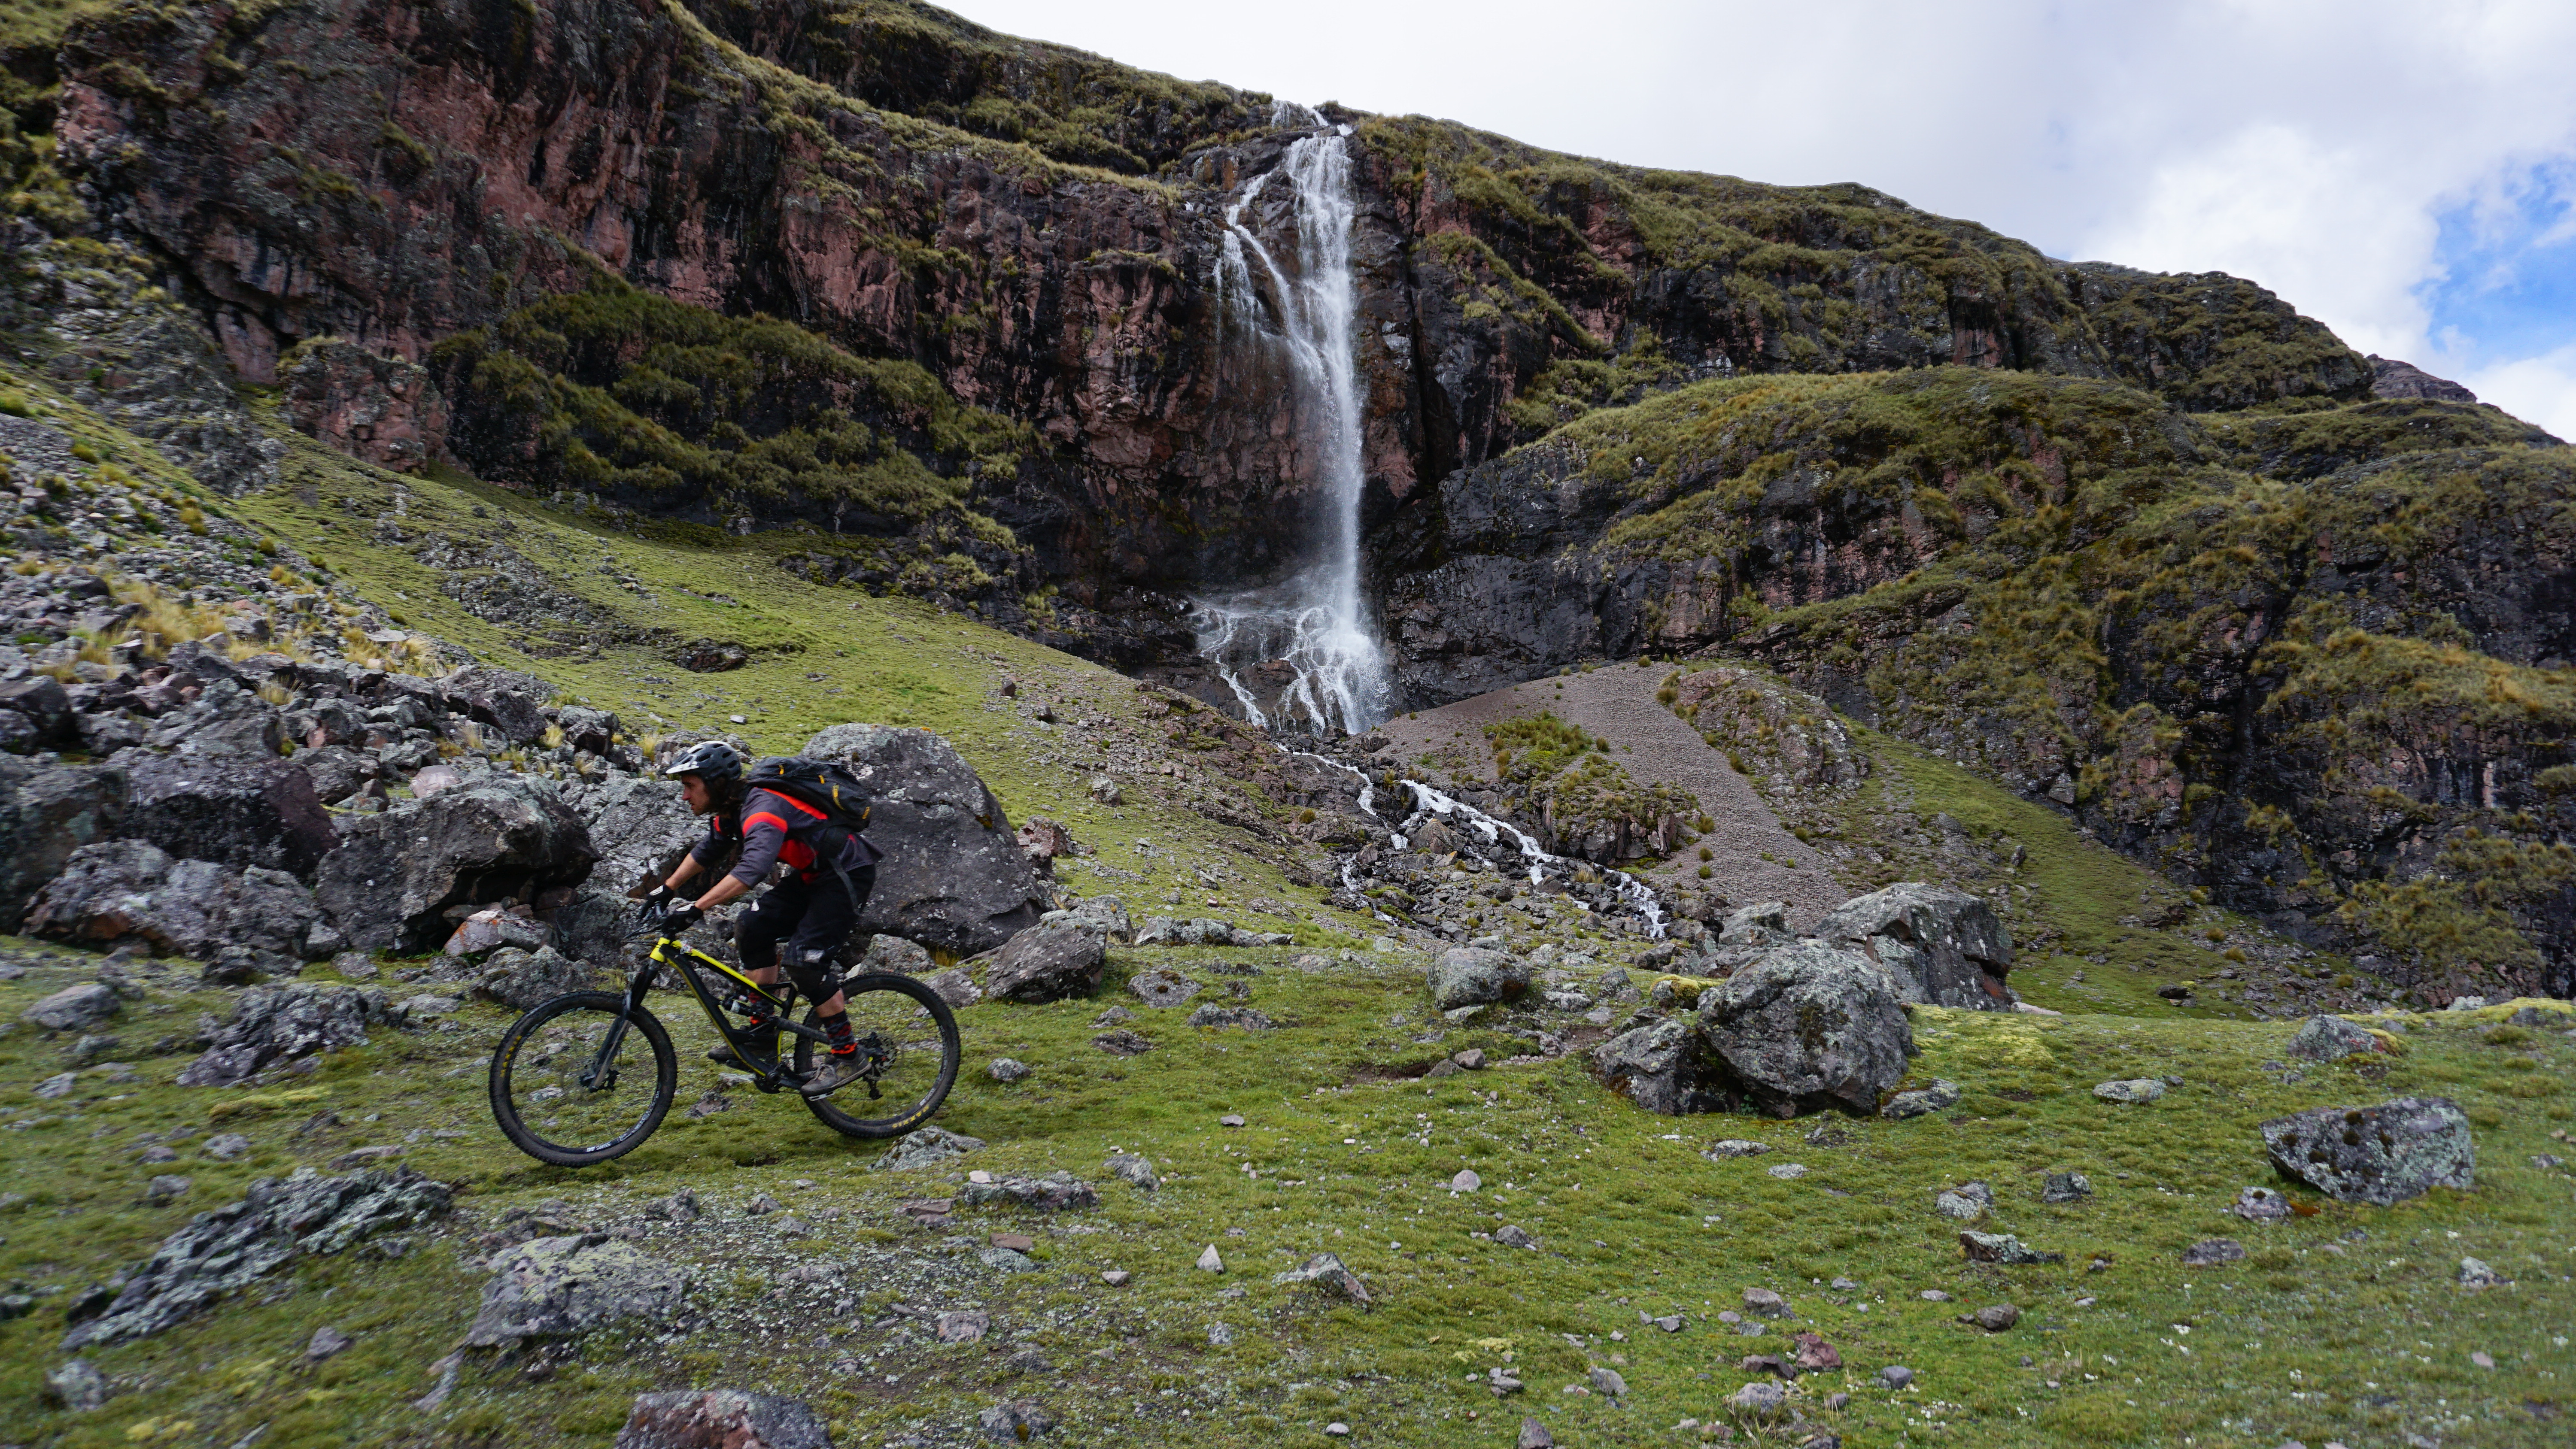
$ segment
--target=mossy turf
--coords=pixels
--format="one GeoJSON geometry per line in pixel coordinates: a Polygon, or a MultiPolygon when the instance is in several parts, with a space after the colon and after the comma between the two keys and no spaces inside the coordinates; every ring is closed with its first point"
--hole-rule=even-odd
{"type": "MultiPolygon", "coordinates": [[[[940,1122],[993,1144],[947,1171],[868,1172],[877,1148],[828,1135],[791,1102],[735,1093],[730,1111],[672,1122],[629,1158],[581,1173],[538,1166],[499,1140],[481,1097],[483,1056],[507,1015],[468,1005],[446,1026],[339,1053],[288,1085],[212,1093],[169,1085],[185,1055],[141,1059],[138,1083],[87,1076],[71,1098],[39,1102],[27,1088],[65,1066],[60,1046],[21,1026],[0,1040],[15,1203],[0,1220],[5,1276],[41,1291],[87,1287],[251,1181],[367,1145],[406,1145],[404,1163],[460,1185],[465,1231],[431,1233],[405,1256],[313,1259],[172,1333],[90,1355],[126,1392],[86,1416],[31,1410],[19,1420],[47,1444],[228,1443],[266,1422],[269,1443],[598,1443],[642,1389],[734,1384],[808,1396],[851,1444],[965,1422],[999,1397],[1037,1396],[1063,1422],[1061,1442],[1282,1443],[1339,1418],[1385,1444],[1507,1443],[1525,1411],[1570,1443],[1672,1443],[1675,1420],[1720,1417],[1743,1354],[1782,1350],[1791,1331],[1823,1333],[1847,1367],[1798,1380],[1800,1409],[1856,1444],[2395,1442],[2401,1429],[2467,1444],[2547,1444],[2570,1370],[2570,1177],[2527,1162],[2557,1143],[2576,1046],[2555,1033],[2496,1029],[2497,1012],[2409,1019],[2402,1056],[2274,1072],[2294,1025],[1918,1012],[1916,1077],[1957,1080],[1968,1094],[1952,1114],[1908,1122],[1650,1118],[1603,1094],[1571,1058],[1424,1081],[1389,1074],[1430,1058],[1417,976],[1363,957],[1300,969],[1289,953],[1115,952],[1112,985],[1151,963],[1224,987],[1218,967],[1257,964],[1250,1001],[1284,1023],[1275,1034],[1192,1031],[1176,1012],[1139,1011],[1150,1053],[1112,1058],[1089,1045],[1099,1001],[963,1011],[973,1065],[1007,1054],[1037,1069],[1010,1087],[970,1072],[940,1122]],[[880,1322],[900,1290],[855,1273],[839,1284],[864,1306],[817,1320],[762,1309],[777,1269],[739,1262],[720,1238],[686,1253],[697,1309],[731,1329],[591,1340],[549,1381],[474,1365],[438,1412],[412,1411],[476,1302],[468,1233],[557,1199],[584,1225],[613,1227],[682,1185],[709,1203],[745,1255],[843,1257],[854,1247],[959,1259],[990,1230],[1034,1231],[1041,1271],[987,1277],[928,1310],[976,1305],[994,1317],[988,1344],[942,1347],[880,1322]],[[2309,1216],[2256,1226],[2221,1211],[2241,1186],[2272,1182],[2254,1127],[2276,1113],[2411,1092],[2456,1096],[2481,1123],[2479,1187],[2378,1210],[2289,1195],[2309,1216]],[[953,1240],[906,1226],[898,1200],[951,1194],[968,1166],[1004,1174],[1065,1168],[1104,1187],[1101,1209],[1048,1219],[1011,1209],[962,1210],[953,1240]],[[1999,1269],[1966,1264],[1933,1193],[1970,1178],[1995,1188],[1991,1228],[2067,1257],[2063,1266],[1999,1269]],[[1375,1309],[1323,1305],[1268,1279],[1317,1250],[1335,1252],[1370,1285],[1375,1309]],[[1799,1318],[1742,1338],[1716,1319],[1753,1286],[1786,1294],[1799,1318]],[[2095,1080],[2173,1073],[2183,1084],[2146,1107],[2095,1100],[2095,1080]],[[1099,1170],[1113,1149],[1149,1154],[1164,1185],[1147,1197],[1099,1170]],[[781,1244],[744,1207],[766,1191],[819,1231],[781,1244]],[[2183,1248],[2221,1235],[2245,1242],[2248,1259],[2206,1271],[2180,1267],[2183,1248]],[[1956,1313],[2003,1301],[2024,1311],[2016,1330],[1992,1336],[1951,1322],[1956,1313]],[[2037,1201],[2046,1170],[2087,1173],[2095,1196],[2063,1207],[2037,1201]],[[177,1164],[139,1165],[136,1136],[193,1126],[177,1164]],[[325,1322],[359,1337],[350,1354],[313,1368],[300,1349],[325,1322]],[[2452,1283],[2461,1256],[2489,1262],[2512,1284],[2477,1294],[2452,1283]],[[1596,1364],[1619,1369],[1630,1399],[1564,1393],[1596,1364]],[[1719,1135],[1766,1142],[1767,1155],[1713,1162],[1699,1151],[1719,1135]],[[250,1135],[250,1153],[226,1164],[199,1154],[209,1131],[250,1135]],[[1474,1377],[1508,1364],[1528,1387],[1499,1405],[1474,1377]],[[141,1201],[153,1172],[195,1179],[174,1202],[141,1201]],[[1004,1356],[1032,1347],[1057,1371],[1014,1376],[1004,1356]],[[1539,1239],[1531,1250],[1481,1239],[1509,1222],[1539,1239]],[[1919,1375],[1904,1394],[1874,1382],[1893,1363],[1919,1375]],[[1229,1264],[1221,1280],[1190,1266],[1213,1243],[1229,1264]],[[1448,1190],[1462,1167],[1484,1178],[1481,1192],[1448,1190]]],[[[62,1323],[56,1298],[0,1332],[0,1395],[32,1406],[62,1323]]],[[[684,1102],[718,1086],[702,1023],[657,996],[682,1050],[684,1102]]],[[[133,1009],[116,1029],[140,1040],[224,1000],[177,990],[133,1009]]],[[[8,1016],[74,970],[43,969],[0,988],[8,1016]]],[[[1507,1048],[1506,1038],[1452,1032],[1436,1049],[1507,1048]]]]}

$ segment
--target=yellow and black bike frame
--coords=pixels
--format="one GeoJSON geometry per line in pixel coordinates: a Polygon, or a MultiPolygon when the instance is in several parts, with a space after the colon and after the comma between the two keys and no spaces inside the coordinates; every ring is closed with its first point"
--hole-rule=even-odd
{"type": "Polygon", "coordinates": [[[628,986],[624,1008],[596,1060],[614,1062],[631,1013],[640,1007],[663,968],[670,968],[684,982],[712,1024],[753,1076],[755,1087],[771,1094],[802,1081],[788,1067],[786,1054],[779,1052],[775,1032],[784,1031],[829,1046],[825,1033],[787,1018],[796,996],[792,983],[777,995],[741,971],[677,939],[661,935],[628,986]],[[707,979],[698,970],[702,965],[768,1005],[774,1027],[766,1032],[736,1027],[707,979]]]}

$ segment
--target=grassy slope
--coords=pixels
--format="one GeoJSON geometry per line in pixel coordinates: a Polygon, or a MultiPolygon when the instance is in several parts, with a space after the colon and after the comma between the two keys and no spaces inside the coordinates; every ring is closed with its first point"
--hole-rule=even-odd
{"type": "MultiPolygon", "coordinates": [[[[1365,1072],[1503,1038],[1454,1030],[1432,1045],[1413,958],[1330,953],[1300,970],[1286,950],[1221,955],[1261,964],[1249,1001],[1289,1025],[1275,1036],[1200,1033],[1140,1010],[1157,1051],[1129,1061],[1090,1048],[1095,1003],[965,1011],[971,1064],[1011,1054],[1039,1069],[1014,1088],[970,1074],[940,1120],[994,1145],[961,1167],[1069,1169],[1107,1184],[1102,1209],[1038,1226],[1046,1272],[1003,1280],[899,1222],[897,1199],[945,1191],[957,1175],[868,1173],[873,1150],[826,1136],[792,1104],[752,1098],[705,1122],[678,1121],[622,1163],[581,1175],[537,1167],[500,1144],[481,1103],[481,1061],[502,1014],[469,1006],[454,1030],[383,1036],[282,1089],[215,1093],[169,1086],[186,1056],[143,1053],[224,995],[160,992],[119,1027],[140,1082],[93,1077],[59,1103],[28,1092],[67,1063],[24,1026],[0,1036],[0,1117],[17,1205],[0,1215],[0,1276],[51,1289],[90,1284],[254,1178],[423,1131],[405,1161],[462,1184],[472,1230],[555,1198],[593,1227],[632,1221],[637,1204],[689,1184],[721,1210],[706,1231],[655,1230],[650,1250],[695,1265],[702,1325],[669,1343],[593,1339],[551,1380],[476,1369],[438,1412],[408,1410],[474,1306],[462,1234],[389,1262],[354,1254],[281,1276],[299,1288],[94,1357],[130,1390],[86,1417],[31,1408],[60,1323],[53,1306],[0,1329],[0,1396],[23,1437],[66,1444],[230,1443],[265,1422],[264,1443],[601,1443],[640,1388],[735,1383],[812,1397],[848,1445],[957,1426],[1003,1396],[1037,1397],[1066,1422],[1059,1442],[1280,1443],[1340,1418],[1376,1444],[1506,1443],[1526,1410],[1571,1443],[1663,1442],[1745,1380],[1732,1360],[1783,1341],[1726,1337],[1713,1316],[1751,1285],[1782,1290],[1852,1367],[1802,1380],[1800,1405],[1859,1443],[2392,1442],[2399,1426],[2459,1443],[2548,1443],[2521,1401],[2559,1402],[2570,1358],[2547,1334],[2576,1316],[2567,1278],[2568,1178],[2525,1165],[2567,1118],[2568,1041],[2451,1017],[2432,1022],[2382,1081],[2332,1067],[2285,1086],[2265,1076],[2292,1027],[2159,1016],[1923,1016],[1917,1076],[1957,1079],[1970,1093],[1955,1114],[1905,1124],[1656,1120],[1605,1097],[1570,1058],[1422,1084],[1365,1072]],[[2409,1090],[2458,1095],[2482,1123],[2480,1190],[2254,1228],[2218,1212],[2239,1186],[2269,1180],[2253,1125],[2276,1112],[2409,1090]],[[2070,1258],[2064,1268],[1969,1269],[1929,1204],[1936,1188],[1977,1175],[1996,1185],[1999,1226],[2070,1258]],[[1341,1253],[1381,1296],[1375,1313],[1308,1304],[1267,1277],[1318,1247],[1341,1253]],[[182,1125],[186,1197],[148,1207],[132,1136],[182,1125]],[[935,1348],[890,1306],[990,1309],[987,1344],[935,1348]],[[2090,1098],[2093,1081],[2152,1072],[2186,1078],[2162,1104],[2117,1110],[2090,1098]],[[801,1248],[844,1266],[845,1310],[777,1284],[801,1248]],[[823,1232],[776,1245],[740,1209],[767,1190],[823,1232]],[[1148,1200],[1098,1171],[1113,1146],[1150,1153],[1168,1185],[1148,1200]],[[2245,1266],[2185,1273],[2179,1250],[2224,1233],[2257,1250],[2245,1266]],[[2036,1203],[2038,1171],[2086,1170],[2099,1196],[2076,1208],[2036,1203]],[[1992,1339],[1948,1322],[1958,1307],[2019,1302],[2024,1326],[1992,1339]],[[358,1349],[315,1369],[295,1355],[320,1322],[361,1333],[358,1349]],[[2470,1296],[2448,1282],[2462,1253],[2492,1262],[2518,1286],[2470,1296]],[[1620,1369],[1632,1402],[1562,1393],[1596,1363],[1620,1369]],[[1530,1387],[1501,1405],[1468,1379],[1509,1356],[1530,1387]],[[1718,1164],[1695,1151],[1718,1135],[1770,1141],[1774,1156],[1718,1164]],[[196,1156],[218,1117],[255,1146],[228,1165],[196,1156]],[[1217,1242],[1242,1299],[1186,1265],[1217,1242]],[[1508,1220],[1542,1240],[1522,1253],[1471,1236],[1508,1220]],[[1870,1376],[1891,1361],[1918,1369],[1918,1389],[1889,1395],[1870,1376]],[[1679,1336],[1641,1328],[1638,1311],[1691,1315],[1679,1336]],[[1489,1183],[1472,1197],[1439,1186],[1464,1166],[1489,1183]],[[1010,1371],[1024,1342],[1057,1372],[1010,1371]],[[1850,1133],[1839,1146],[1801,1141],[1818,1124],[1850,1133]],[[1093,1276],[1113,1264],[1138,1275],[1120,1291],[1093,1276]],[[1787,1159],[1814,1169],[1793,1182],[1762,1170],[1787,1159]],[[319,1108],[341,1124],[292,1135],[319,1108]]],[[[1237,891],[1302,898],[1227,848],[1220,830],[1136,790],[1121,812],[1085,811],[1080,753],[1002,710],[988,691],[1003,671],[1115,712],[1137,698],[1126,681],[910,603],[800,587],[767,563],[768,541],[717,550],[608,534],[467,481],[401,483],[299,445],[287,490],[240,507],[429,628],[630,716],[707,728],[738,712],[755,744],[786,747],[837,718],[905,718],[951,734],[1015,815],[1055,813],[1089,841],[1150,835],[1170,851],[1110,856],[1154,893],[1205,889],[1184,860],[1233,862],[1237,891]],[[766,647],[738,674],[681,676],[640,643],[546,661],[516,654],[510,633],[467,615],[404,550],[368,541],[396,485],[412,527],[492,530],[570,589],[643,624],[766,647]],[[660,600],[649,610],[593,568],[605,558],[660,600]]],[[[2013,809],[1945,765],[1908,766],[1912,810],[2013,809]]],[[[1216,953],[1114,952],[1113,978],[1168,962],[1225,991],[1216,953]]],[[[85,973],[76,961],[0,985],[0,1018],[85,973]]],[[[685,1102],[716,1084],[684,1023],[685,1102]]],[[[969,1212],[967,1246],[1024,1214],[969,1212]]]]}

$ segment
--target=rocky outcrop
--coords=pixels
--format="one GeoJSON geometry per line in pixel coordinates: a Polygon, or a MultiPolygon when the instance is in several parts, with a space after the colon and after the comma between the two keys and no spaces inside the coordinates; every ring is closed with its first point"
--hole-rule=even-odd
{"type": "Polygon", "coordinates": [[[1861,953],[1888,970],[1905,1001],[1941,1006],[1988,1010],[2012,1010],[2015,1001],[2004,980],[2014,960],[2010,936],[1987,901],[1965,892],[1922,882],[1904,882],[1845,902],[1817,923],[1816,937],[1861,953]]]}
{"type": "Polygon", "coordinates": [[[199,860],[176,860],[145,841],[129,840],[86,846],[74,853],[61,875],[39,892],[21,929],[31,935],[98,944],[140,939],[157,952],[207,960],[225,945],[247,948],[270,970],[293,970],[304,957],[311,929],[320,916],[311,892],[291,875],[254,866],[246,869],[199,860]]]}
{"type": "Polygon", "coordinates": [[[1591,1071],[1607,1088],[1649,1112],[1668,1115],[1726,1110],[1740,1100],[1743,1092],[1694,1023],[1686,1019],[1669,1019],[1629,1030],[1594,1047],[1586,1060],[1591,1071]]]}
{"type": "Polygon", "coordinates": [[[338,338],[318,338],[294,346],[277,361],[277,376],[290,418],[298,430],[363,460],[400,472],[417,471],[444,454],[448,407],[424,369],[402,358],[384,356],[338,338]]]}
{"type": "Polygon", "coordinates": [[[432,950],[448,938],[451,907],[535,900],[546,892],[578,886],[587,878],[597,857],[582,821],[564,803],[550,782],[530,777],[493,775],[403,808],[352,822],[341,847],[325,858],[316,878],[316,898],[349,941],[363,949],[432,950]]]}
{"type": "Polygon", "coordinates": [[[129,794],[121,834],[151,842],[174,857],[264,867],[307,877],[338,842],[336,832],[315,791],[312,775],[275,755],[273,746],[265,758],[247,760],[176,754],[137,760],[129,768],[129,794]]]}
{"type": "Polygon", "coordinates": [[[288,1177],[256,1180],[239,1201],[199,1215],[124,1276],[123,1287],[92,1316],[76,1320],[61,1344],[64,1351],[153,1335],[208,1309],[223,1297],[272,1274],[302,1254],[336,1254],[367,1238],[431,1222],[447,1213],[451,1197],[446,1185],[406,1170],[324,1178],[307,1167],[288,1177]]]}
{"type": "Polygon", "coordinates": [[[825,1420],[801,1400],[780,1396],[719,1389],[639,1394],[612,1449],[833,1449],[825,1420]]]}
{"type": "Polygon", "coordinates": [[[1030,866],[998,801],[948,742],[927,730],[852,723],[833,726],[811,737],[799,754],[844,763],[869,793],[868,838],[883,855],[858,928],[863,934],[888,933],[939,950],[970,956],[994,948],[1035,923],[1051,902],[1030,866]]]}
{"type": "Polygon", "coordinates": [[[2474,405],[2479,400],[2472,391],[2458,383],[2431,375],[2409,363],[2372,354],[2365,358],[2371,369],[2370,393],[2373,397],[2383,399],[2421,399],[2474,405]]]}
{"type": "Polygon", "coordinates": [[[232,1086],[268,1069],[319,1053],[367,1044],[366,1027],[381,1015],[368,996],[355,987],[296,983],[246,990],[206,1051],[177,1076],[177,1085],[217,1087],[232,1086]]]}
{"type": "Polygon", "coordinates": [[[613,1324],[667,1322],[684,1310],[689,1280],[684,1271],[650,1258],[627,1243],[596,1233],[534,1239],[511,1250],[496,1261],[464,1340],[470,1347],[497,1348],[534,1340],[570,1337],[613,1324]]]}
{"type": "Polygon", "coordinates": [[[0,923],[15,928],[39,889],[62,872],[76,850],[115,836],[122,826],[126,793],[126,775],[120,768],[48,765],[0,755],[0,923]]]}
{"type": "Polygon", "coordinates": [[[1020,931],[1001,947],[969,964],[970,971],[980,964],[982,992],[997,999],[1033,1005],[1097,991],[1106,961],[1103,935],[1077,925],[1053,927],[1041,926],[1020,931]]]}

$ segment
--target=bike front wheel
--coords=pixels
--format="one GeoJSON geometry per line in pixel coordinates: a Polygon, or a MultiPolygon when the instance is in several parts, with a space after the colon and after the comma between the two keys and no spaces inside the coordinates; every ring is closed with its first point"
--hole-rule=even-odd
{"type": "Polygon", "coordinates": [[[489,1073],[490,1100],[496,1122],[514,1145],[542,1162],[569,1167],[587,1166],[619,1157],[643,1142],[658,1128],[677,1095],[677,1058],[665,1027],[640,1005],[629,1011],[624,996],[605,992],[577,992],[554,998],[531,1009],[507,1030],[495,1051],[489,1073]]]}
{"type": "MultiPolygon", "coordinates": [[[[962,1053],[959,1029],[949,1004],[922,981],[895,973],[873,973],[849,979],[843,986],[849,1020],[861,1057],[863,1075],[827,1096],[803,1099],[817,1118],[843,1135],[864,1139],[892,1138],[927,1123],[954,1084],[962,1053]]],[[[810,1073],[826,1053],[814,1040],[796,1036],[793,1065],[800,1075],[810,1073]]],[[[806,1025],[820,1027],[819,1012],[808,1010],[806,1025]]]]}

